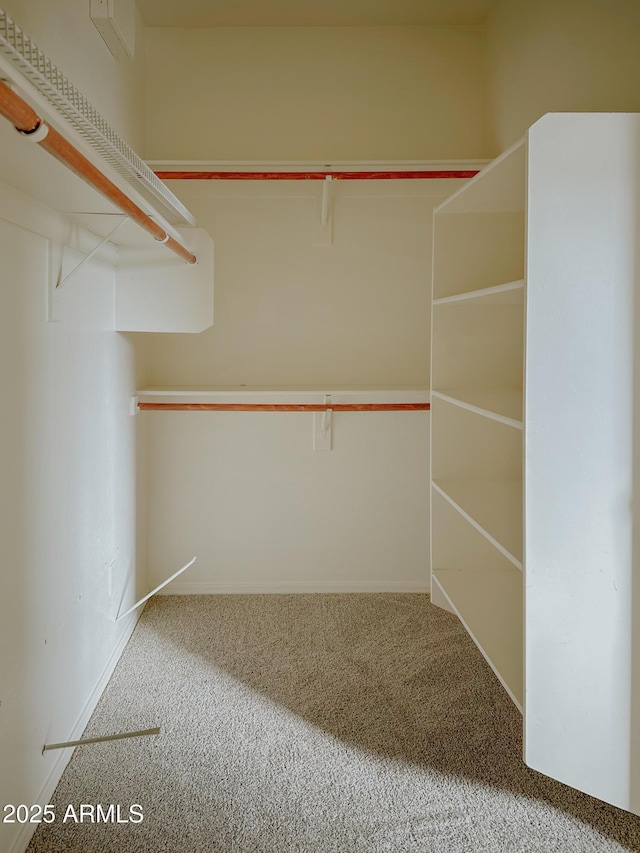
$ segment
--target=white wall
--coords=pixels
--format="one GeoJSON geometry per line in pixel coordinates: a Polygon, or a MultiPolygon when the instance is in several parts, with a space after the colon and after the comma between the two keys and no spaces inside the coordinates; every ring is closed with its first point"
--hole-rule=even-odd
{"type": "Polygon", "coordinates": [[[147,131],[146,154],[150,159],[259,160],[372,160],[477,158],[484,156],[484,70],[480,28],[469,27],[317,27],[246,27],[195,29],[150,28],[147,32],[147,131]]]}
{"type": "MultiPolygon", "coordinates": [[[[143,378],[144,346],[114,332],[114,273],[103,260],[93,260],[54,297],[56,323],[47,320],[51,244],[65,231],[56,215],[8,187],[0,186],[0,291],[0,386],[2,393],[0,460],[0,538],[3,564],[0,583],[0,804],[47,802],[69,756],[69,750],[41,754],[42,744],[78,737],[135,622],[135,615],[116,625],[115,616],[121,604],[131,604],[146,588],[146,458],[143,423],[129,415],[129,397],[143,378]]],[[[86,0],[68,0],[54,4],[41,0],[8,1],[1,4],[130,141],[141,142],[143,125],[137,112],[141,91],[141,62],[116,64],[89,19],[86,0]]],[[[3,141],[16,133],[2,120],[0,131],[0,168],[9,181],[28,171],[29,159],[48,156],[27,144],[21,153],[3,141]],[[5,163],[10,151],[25,161],[5,163]]],[[[0,850],[12,852],[23,849],[34,826],[0,824],[0,850]]]]}
{"type": "Polygon", "coordinates": [[[452,180],[336,182],[332,190],[333,244],[319,246],[317,239],[320,217],[321,182],[172,182],[173,188],[215,239],[215,325],[200,335],[159,335],[152,342],[151,383],[161,385],[327,385],[429,386],[429,360],[432,209],[461,182],[452,180]]]}
{"type": "MultiPolygon", "coordinates": [[[[133,343],[114,332],[114,270],[97,261],[65,285],[57,301],[58,322],[46,322],[49,240],[2,219],[0,223],[3,310],[0,315],[0,368],[3,399],[0,496],[0,539],[3,549],[0,603],[0,635],[2,692],[0,696],[1,803],[34,803],[50,795],[68,753],[54,752],[41,756],[42,745],[80,735],[97,684],[132,629],[134,616],[117,625],[114,620],[121,602],[133,603],[144,582],[139,573],[146,560],[145,473],[141,447],[144,427],[128,414],[129,397],[136,387],[133,343]]],[[[18,827],[0,824],[0,849],[10,850],[18,827]]],[[[3,192],[2,216],[7,217],[15,199],[3,192]]]]}
{"type": "Polygon", "coordinates": [[[333,417],[333,450],[318,452],[312,450],[313,415],[309,413],[178,412],[141,414],[151,422],[150,555],[154,583],[159,583],[196,554],[197,563],[167,588],[168,593],[267,592],[427,591],[429,574],[428,469],[429,412],[335,413],[333,417]]]}
{"type": "Polygon", "coordinates": [[[555,111],[640,111],[640,50],[640,3],[633,0],[500,0],[485,29],[487,57],[488,141],[490,156],[496,155],[513,143],[544,113],[555,111]]]}
{"type": "MultiPolygon", "coordinates": [[[[160,336],[151,343],[151,381],[156,385],[341,386],[428,386],[432,207],[457,186],[453,182],[341,183],[333,188],[333,244],[318,245],[321,184],[180,184],[173,188],[215,239],[215,324],[200,336],[160,336]]],[[[315,455],[311,447],[311,415],[187,415],[152,415],[150,539],[154,579],[159,582],[196,553],[199,562],[168,590],[428,589],[428,414],[336,415],[335,450],[315,455]]],[[[147,157],[160,160],[413,160],[475,158],[484,156],[484,60],[480,28],[414,27],[151,29],[147,31],[147,157]]]]}
{"type": "MultiPolygon", "coordinates": [[[[432,209],[459,184],[459,180],[341,182],[334,188],[332,245],[317,245],[321,187],[318,183],[248,182],[176,182],[175,190],[216,238],[215,326],[200,335],[157,335],[151,342],[151,378],[154,385],[317,387],[329,391],[342,387],[428,388],[429,375],[432,209]]],[[[154,582],[160,582],[195,554],[199,562],[167,589],[171,592],[428,589],[428,413],[336,413],[333,451],[313,453],[311,413],[201,413],[149,414],[151,435],[150,542],[154,582]]]]}

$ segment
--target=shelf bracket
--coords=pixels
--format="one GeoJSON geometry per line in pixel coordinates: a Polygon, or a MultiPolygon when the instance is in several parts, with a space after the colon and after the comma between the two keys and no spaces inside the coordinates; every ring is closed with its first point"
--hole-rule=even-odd
{"type": "Polygon", "coordinates": [[[326,407],[323,411],[314,413],[314,424],[313,445],[314,451],[330,451],[332,448],[332,422],[333,410],[331,407],[331,395],[326,393],[324,401],[326,407]]]}
{"type": "Polygon", "coordinates": [[[320,201],[319,225],[316,227],[315,244],[319,246],[326,246],[332,244],[332,195],[331,191],[332,185],[332,175],[327,175],[322,183],[322,195],[320,201]]]}
{"type": "Polygon", "coordinates": [[[105,243],[109,242],[113,236],[124,223],[128,220],[128,216],[124,216],[107,235],[98,242],[88,254],[68,273],[62,279],[62,266],[61,264],[58,280],[56,284],[56,288],[61,287],[85,265],[88,261],[92,259],[105,243]]]}

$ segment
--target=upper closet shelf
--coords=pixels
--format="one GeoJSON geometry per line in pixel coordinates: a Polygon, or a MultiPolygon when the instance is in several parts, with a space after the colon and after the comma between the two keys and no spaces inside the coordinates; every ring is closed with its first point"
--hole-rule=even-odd
{"type": "Polygon", "coordinates": [[[150,386],[137,391],[140,403],[196,404],[299,405],[366,405],[370,404],[391,405],[429,405],[431,393],[425,387],[407,386],[397,387],[373,386],[296,386],[190,386],[176,387],[150,386]]]}

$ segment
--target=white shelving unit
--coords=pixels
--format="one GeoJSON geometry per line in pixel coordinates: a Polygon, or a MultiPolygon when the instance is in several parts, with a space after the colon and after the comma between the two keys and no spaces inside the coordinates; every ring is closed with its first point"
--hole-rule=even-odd
{"type": "Polygon", "coordinates": [[[434,220],[434,267],[432,331],[432,598],[457,614],[517,706],[523,708],[522,525],[522,399],[524,275],[524,159],[522,142],[437,208],[434,220]]]}
{"type": "Polygon", "coordinates": [[[530,767],[640,815],[640,629],[640,567],[634,488],[639,488],[638,343],[640,332],[638,244],[640,205],[637,170],[640,159],[640,115],[561,114],[544,116],[521,140],[435,210],[432,324],[432,601],[456,613],[525,718],[524,759],[530,767]]]}

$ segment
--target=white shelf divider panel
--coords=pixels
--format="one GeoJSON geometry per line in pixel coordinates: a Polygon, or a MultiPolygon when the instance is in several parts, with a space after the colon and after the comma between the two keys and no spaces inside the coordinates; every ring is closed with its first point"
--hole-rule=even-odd
{"type": "Polygon", "coordinates": [[[448,502],[515,566],[522,571],[522,481],[453,480],[444,482],[432,481],[432,487],[448,502]]]}
{"type": "Polygon", "coordinates": [[[525,731],[525,761],[531,767],[612,804],[640,815],[640,507],[640,381],[640,270],[638,249],[640,232],[640,114],[559,114],[543,116],[529,131],[529,181],[525,471],[526,671],[527,717],[525,731]],[[593,389],[598,388],[597,411],[593,408],[593,389]]]}
{"type": "Polygon", "coordinates": [[[445,535],[433,543],[433,575],[452,607],[467,629],[474,641],[517,706],[521,711],[523,703],[523,575],[444,499],[437,492],[432,495],[434,522],[445,535]]]}
{"type": "MultiPolygon", "coordinates": [[[[485,418],[434,396],[432,426],[433,448],[438,449],[432,460],[432,486],[448,502],[518,569],[522,568],[522,431],[493,419],[485,418]]],[[[433,535],[438,537],[442,531],[434,530],[433,535]]]]}
{"type": "Polygon", "coordinates": [[[439,483],[467,481],[481,481],[489,483],[496,481],[514,482],[522,479],[522,431],[493,419],[485,418],[433,395],[432,410],[433,417],[432,436],[435,453],[432,462],[432,478],[439,483]]]}
{"type": "Polygon", "coordinates": [[[447,401],[464,409],[513,427],[522,430],[523,426],[522,414],[523,408],[523,396],[522,391],[510,391],[480,390],[465,388],[466,389],[444,390],[432,390],[432,396],[447,401]]]}

